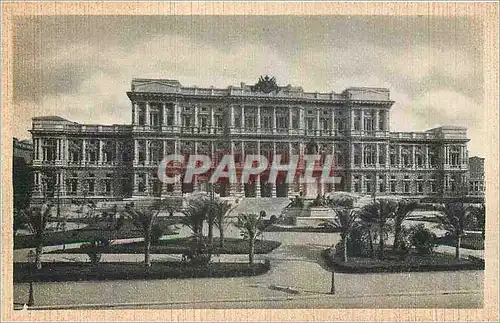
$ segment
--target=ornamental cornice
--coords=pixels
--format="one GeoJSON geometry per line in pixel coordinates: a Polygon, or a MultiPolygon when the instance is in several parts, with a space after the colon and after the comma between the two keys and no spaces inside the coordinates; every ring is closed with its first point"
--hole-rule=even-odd
{"type": "Polygon", "coordinates": [[[129,99],[133,101],[137,99],[142,100],[155,100],[162,101],[166,99],[173,101],[186,100],[222,101],[233,101],[242,102],[240,101],[255,102],[259,101],[268,102],[294,102],[301,103],[324,104],[361,104],[384,105],[392,105],[396,101],[388,100],[383,101],[377,100],[360,100],[338,99],[321,99],[315,98],[293,97],[261,96],[228,95],[221,96],[205,95],[180,94],[176,93],[164,93],[142,92],[127,92],[129,99]]]}

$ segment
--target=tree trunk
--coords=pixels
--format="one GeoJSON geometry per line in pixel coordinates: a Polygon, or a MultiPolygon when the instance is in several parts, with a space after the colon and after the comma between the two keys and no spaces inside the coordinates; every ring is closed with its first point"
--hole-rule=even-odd
{"type": "Polygon", "coordinates": [[[144,246],[145,249],[144,250],[145,258],[144,263],[146,268],[152,267],[151,266],[150,254],[151,238],[151,230],[147,230],[145,233],[144,246]]]}
{"type": "Polygon", "coordinates": [[[402,223],[401,223],[398,221],[396,221],[395,226],[395,232],[393,246],[393,251],[395,251],[399,249],[400,238],[401,230],[402,223]]]}
{"type": "Polygon", "coordinates": [[[211,247],[213,244],[213,232],[214,222],[213,220],[209,220],[208,223],[208,238],[209,246],[211,247]]]}
{"type": "Polygon", "coordinates": [[[384,250],[384,243],[383,230],[382,225],[379,230],[379,251],[378,249],[379,258],[381,259],[383,258],[384,250]]]}
{"type": "Polygon", "coordinates": [[[331,283],[331,287],[330,294],[335,294],[335,279],[334,272],[332,269],[331,283]]]}
{"type": "Polygon", "coordinates": [[[459,234],[457,234],[456,248],[455,253],[455,257],[456,259],[460,259],[460,251],[461,239],[461,235],[459,234]]]}
{"type": "Polygon", "coordinates": [[[374,251],[373,238],[371,230],[369,230],[369,240],[370,254],[372,258],[374,255],[374,251]]]}
{"type": "Polygon", "coordinates": [[[38,270],[42,268],[42,263],[41,259],[42,251],[43,246],[41,242],[39,242],[36,247],[36,258],[35,256],[36,269],[38,270]]]}
{"type": "Polygon", "coordinates": [[[254,238],[250,238],[249,253],[249,264],[252,265],[254,260],[254,250],[255,240],[254,238]]]}
{"type": "Polygon", "coordinates": [[[223,248],[224,248],[224,229],[222,223],[219,228],[220,234],[220,247],[223,248]]]}
{"type": "Polygon", "coordinates": [[[344,251],[343,249],[344,257],[344,262],[347,262],[348,261],[347,244],[347,235],[345,235],[343,239],[343,243],[344,251]]]}

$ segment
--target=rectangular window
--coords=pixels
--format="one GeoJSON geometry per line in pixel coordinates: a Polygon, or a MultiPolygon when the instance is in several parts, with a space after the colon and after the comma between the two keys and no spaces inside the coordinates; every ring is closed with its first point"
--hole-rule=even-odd
{"type": "Polygon", "coordinates": [[[424,192],[423,191],[423,183],[419,182],[417,184],[417,191],[420,193],[424,192]]]}
{"type": "Polygon", "coordinates": [[[410,191],[410,184],[408,182],[404,182],[404,193],[409,193],[410,191]]]}
{"type": "Polygon", "coordinates": [[[237,116],[236,118],[235,116],[234,123],[234,127],[236,128],[240,128],[241,126],[241,117],[237,116]]]}
{"type": "Polygon", "coordinates": [[[167,115],[167,119],[166,123],[167,121],[166,125],[168,126],[172,126],[173,124],[173,116],[169,115],[168,117],[167,115]]]}
{"type": "Polygon", "coordinates": [[[391,182],[390,185],[390,189],[392,193],[396,192],[396,182],[391,182]]]}

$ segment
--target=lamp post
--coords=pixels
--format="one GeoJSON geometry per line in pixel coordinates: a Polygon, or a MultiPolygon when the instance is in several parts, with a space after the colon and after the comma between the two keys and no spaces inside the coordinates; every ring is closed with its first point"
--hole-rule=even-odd
{"type": "Polygon", "coordinates": [[[28,261],[29,269],[29,294],[27,306],[33,306],[34,304],[33,285],[33,270],[34,264],[36,260],[36,256],[32,249],[30,250],[27,257],[28,261]]]}

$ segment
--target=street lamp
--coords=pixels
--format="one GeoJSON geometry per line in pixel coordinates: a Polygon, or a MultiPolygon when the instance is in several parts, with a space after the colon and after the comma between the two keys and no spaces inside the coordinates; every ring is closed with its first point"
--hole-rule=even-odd
{"type": "Polygon", "coordinates": [[[33,268],[36,261],[36,254],[32,251],[34,250],[30,250],[27,256],[29,268],[29,296],[27,305],[29,306],[33,306],[34,304],[33,285],[33,268]]]}

